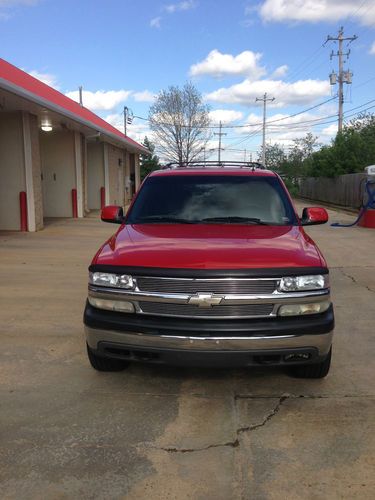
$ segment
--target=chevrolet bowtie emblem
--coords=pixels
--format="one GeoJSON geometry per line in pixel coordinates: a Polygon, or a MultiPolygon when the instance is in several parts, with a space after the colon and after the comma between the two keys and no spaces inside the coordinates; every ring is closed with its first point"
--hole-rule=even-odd
{"type": "Polygon", "coordinates": [[[223,298],[221,297],[214,297],[213,294],[198,293],[195,295],[190,297],[188,303],[192,305],[195,305],[199,307],[209,308],[215,305],[219,305],[221,302],[223,298]]]}

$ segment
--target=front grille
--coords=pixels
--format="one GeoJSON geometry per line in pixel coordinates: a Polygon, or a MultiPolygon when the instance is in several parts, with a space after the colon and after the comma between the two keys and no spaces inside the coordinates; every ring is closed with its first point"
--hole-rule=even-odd
{"type": "Polygon", "coordinates": [[[193,294],[203,292],[221,294],[243,294],[247,295],[252,294],[270,294],[274,292],[277,286],[277,280],[273,279],[267,279],[263,280],[257,279],[194,279],[147,277],[136,277],[138,289],[143,292],[168,293],[176,293],[193,294]]]}
{"type": "Polygon", "coordinates": [[[225,318],[232,317],[239,317],[243,318],[252,317],[261,317],[270,316],[273,310],[274,306],[273,304],[253,304],[231,305],[220,305],[207,308],[201,308],[197,306],[188,304],[180,304],[156,302],[140,301],[139,305],[143,313],[148,314],[187,317],[225,318]]]}

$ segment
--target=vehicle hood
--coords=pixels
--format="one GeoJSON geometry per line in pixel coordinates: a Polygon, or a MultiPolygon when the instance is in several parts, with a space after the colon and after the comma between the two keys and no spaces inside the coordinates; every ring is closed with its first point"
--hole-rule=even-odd
{"type": "Polygon", "coordinates": [[[316,245],[300,226],[264,226],[228,224],[201,224],[195,225],[169,224],[122,225],[118,232],[106,242],[94,258],[93,264],[103,265],[190,269],[240,269],[298,267],[325,267],[326,264],[316,245]]]}

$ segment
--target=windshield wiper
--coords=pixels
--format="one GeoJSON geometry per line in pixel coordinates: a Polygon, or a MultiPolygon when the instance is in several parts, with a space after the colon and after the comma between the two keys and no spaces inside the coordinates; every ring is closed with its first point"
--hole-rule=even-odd
{"type": "Polygon", "coordinates": [[[133,224],[146,223],[171,223],[192,224],[196,224],[198,221],[182,218],[168,216],[154,215],[156,216],[152,216],[142,217],[140,218],[134,222],[132,222],[133,224]]]}
{"type": "Polygon", "coordinates": [[[235,216],[223,216],[221,217],[211,217],[202,219],[201,222],[214,223],[236,223],[251,224],[268,225],[270,224],[258,218],[247,217],[235,216]]]}

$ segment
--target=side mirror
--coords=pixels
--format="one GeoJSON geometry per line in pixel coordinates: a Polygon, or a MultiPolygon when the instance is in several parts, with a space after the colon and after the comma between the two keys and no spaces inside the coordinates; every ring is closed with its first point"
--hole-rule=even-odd
{"type": "Polygon", "coordinates": [[[301,223],[303,226],[308,225],[312,225],[323,224],[327,222],[329,218],[326,209],[319,207],[307,207],[309,208],[304,208],[302,214],[301,223]]]}
{"type": "Polygon", "coordinates": [[[121,224],[123,223],[124,217],[123,209],[121,206],[109,205],[104,207],[101,211],[101,220],[104,222],[112,223],[121,224]]]}

